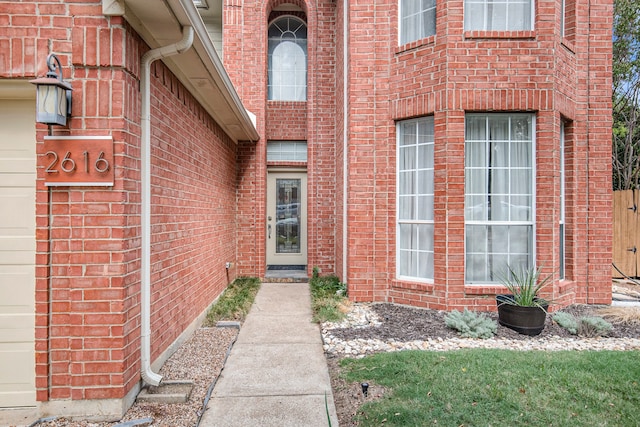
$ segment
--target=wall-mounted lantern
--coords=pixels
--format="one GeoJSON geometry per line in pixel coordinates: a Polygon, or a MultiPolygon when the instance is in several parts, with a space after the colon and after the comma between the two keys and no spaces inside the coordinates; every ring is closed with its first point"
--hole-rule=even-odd
{"type": "Polygon", "coordinates": [[[71,116],[71,93],[72,89],[71,85],[63,80],[62,70],[60,61],[56,55],[52,53],[47,58],[47,65],[49,70],[45,77],[31,80],[30,83],[35,84],[37,92],[36,115],[36,121],[43,124],[67,126],[67,118],[71,116]]]}

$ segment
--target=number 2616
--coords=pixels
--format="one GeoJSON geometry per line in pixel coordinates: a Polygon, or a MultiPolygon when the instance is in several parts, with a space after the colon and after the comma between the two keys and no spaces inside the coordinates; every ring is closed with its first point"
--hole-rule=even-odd
{"type": "Polygon", "coordinates": [[[82,155],[82,159],[79,160],[80,165],[72,157],[72,153],[68,150],[61,160],[57,152],[53,151],[49,151],[45,154],[52,159],[52,160],[45,170],[48,173],[59,173],[61,171],[65,173],[72,173],[81,168],[84,173],[89,173],[93,170],[99,173],[106,173],[110,168],[109,161],[104,157],[105,155],[104,151],[100,151],[98,155],[93,159],[88,151],[84,151],[82,155]]]}

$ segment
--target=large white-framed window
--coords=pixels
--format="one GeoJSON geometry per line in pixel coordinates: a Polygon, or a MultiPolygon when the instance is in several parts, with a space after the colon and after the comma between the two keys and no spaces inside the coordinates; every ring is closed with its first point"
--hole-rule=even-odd
{"type": "Polygon", "coordinates": [[[534,16],[534,0],[465,0],[464,5],[464,27],[466,31],[514,31],[533,30],[534,16]]]}
{"type": "Polygon", "coordinates": [[[566,247],[565,238],[566,232],[565,228],[566,220],[565,216],[566,210],[566,195],[565,191],[566,187],[566,179],[565,130],[565,124],[563,120],[560,129],[560,144],[559,148],[560,158],[560,204],[559,227],[559,279],[565,279],[566,273],[566,247]]]}
{"type": "Polygon", "coordinates": [[[436,0],[400,0],[399,10],[400,10],[399,34],[400,44],[401,45],[430,36],[435,34],[436,28],[436,0]]]}
{"type": "Polygon", "coordinates": [[[434,276],[434,125],[433,116],[403,121],[397,124],[397,277],[422,280],[432,280],[434,276]]]}
{"type": "Polygon", "coordinates": [[[534,258],[535,181],[535,118],[533,114],[513,113],[470,114],[465,115],[465,247],[466,257],[465,274],[467,283],[498,283],[508,265],[516,270],[532,267],[534,258]]]}
{"type": "Polygon", "coordinates": [[[277,19],[269,25],[268,34],[268,99],[284,101],[305,101],[307,96],[307,25],[297,17],[285,16],[277,19]]]}

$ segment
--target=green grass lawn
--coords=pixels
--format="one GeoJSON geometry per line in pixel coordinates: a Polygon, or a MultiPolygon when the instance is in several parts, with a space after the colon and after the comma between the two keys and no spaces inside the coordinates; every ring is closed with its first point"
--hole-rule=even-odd
{"type": "Polygon", "coordinates": [[[342,374],[348,382],[367,382],[387,388],[387,392],[381,399],[367,403],[361,408],[364,414],[359,419],[361,426],[582,426],[640,426],[640,352],[616,352],[606,351],[562,352],[487,350],[462,350],[449,352],[411,351],[379,354],[361,359],[345,359],[341,360],[342,374]]]}

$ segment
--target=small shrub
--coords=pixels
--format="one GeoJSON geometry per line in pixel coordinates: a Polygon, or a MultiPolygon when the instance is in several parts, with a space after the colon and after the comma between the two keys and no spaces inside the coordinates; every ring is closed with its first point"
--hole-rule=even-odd
{"type": "Polygon", "coordinates": [[[579,325],[577,319],[572,315],[568,313],[564,312],[558,312],[553,315],[553,320],[559,325],[565,329],[570,333],[574,335],[578,334],[578,329],[579,325]]]}
{"type": "Polygon", "coordinates": [[[585,316],[578,318],[566,312],[557,312],[552,319],[571,334],[586,337],[597,337],[607,335],[612,328],[612,325],[601,317],[595,316],[585,316]]]}
{"type": "Polygon", "coordinates": [[[601,317],[593,316],[587,316],[580,319],[580,325],[578,330],[578,334],[582,336],[589,337],[594,337],[605,336],[609,333],[612,328],[612,325],[601,317]]]}
{"type": "Polygon", "coordinates": [[[459,331],[461,336],[469,338],[481,338],[485,339],[492,338],[495,334],[497,330],[497,326],[496,322],[487,317],[485,314],[481,313],[472,312],[466,309],[462,312],[455,310],[449,313],[445,318],[445,322],[448,327],[459,331]]]}

